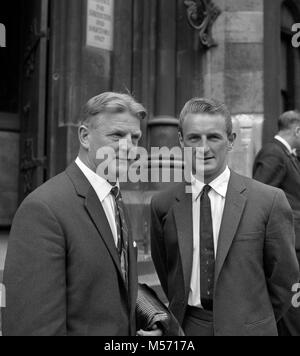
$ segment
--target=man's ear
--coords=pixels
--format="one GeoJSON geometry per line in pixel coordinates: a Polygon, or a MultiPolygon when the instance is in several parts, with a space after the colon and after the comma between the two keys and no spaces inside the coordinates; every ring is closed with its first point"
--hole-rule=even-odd
{"type": "Polygon", "coordinates": [[[184,148],[184,143],[183,136],[181,131],[178,131],[178,135],[181,148],[184,148]]]}
{"type": "Polygon", "coordinates": [[[297,137],[299,138],[300,136],[300,125],[298,128],[297,126],[295,132],[297,137]]]}
{"type": "Polygon", "coordinates": [[[235,141],[237,136],[236,133],[232,133],[228,138],[229,139],[229,143],[228,150],[231,151],[233,150],[235,141]]]}
{"type": "Polygon", "coordinates": [[[90,148],[89,136],[90,132],[88,128],[86,126],[82,125],[81,125],[78,130],[79,141],[80,141],[81,146],[87,150],[91,149],[90,148]]]}

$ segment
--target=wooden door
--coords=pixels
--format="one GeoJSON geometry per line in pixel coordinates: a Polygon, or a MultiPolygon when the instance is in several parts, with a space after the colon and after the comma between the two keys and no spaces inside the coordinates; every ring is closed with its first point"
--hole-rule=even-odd
{"type": "Polygon", "coordinates": [[[47,77],[47,58],[48,36],[48,0],[31,0],[23,2],[22,21],[23,38],[21,84],[21,110],[20,114],[21,120],[20,159],[20,200],[24,199],[27,195],[44,182],[47,176],[46,143],[46,99],[47,77]]]}

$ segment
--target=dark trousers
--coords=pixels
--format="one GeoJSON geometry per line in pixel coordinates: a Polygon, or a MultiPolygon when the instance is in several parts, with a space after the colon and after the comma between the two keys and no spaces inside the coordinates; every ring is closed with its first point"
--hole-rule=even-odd
{"type": "Polygon", "coordinates": [[[192,307],[188,307],[185,317],[183,325],[183,329],[187,337],[198,336],[214,336],[213,313],[205,310],[192,307]]]}
{"type": "MultiPolygon", "coordinates": [[[[300,308],[297,308],[291,307],[285,316],[279,321],[278,326],[278,330],[279,336],[300,336],[300,308]]],[[[297,255],[299,264],[300,266],[300,254],[297,250],[297,255]]]]}

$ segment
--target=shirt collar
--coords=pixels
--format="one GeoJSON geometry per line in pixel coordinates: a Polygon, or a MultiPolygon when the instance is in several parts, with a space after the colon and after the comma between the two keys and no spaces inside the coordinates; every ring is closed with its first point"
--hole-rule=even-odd
{"type": "MultiPolygon", "coordinates": [[[[112,188],[112,185],[106,180],[94,172],[88,167],[83,163],[79,157],[76,157],[78,158],[74,161],[84,174],[92,186],[95,190],[101,202],[103,202],[111,192],[112,188]]],[[[118,183],[117,184],[119,187],[118,183]]]]}
{"type": "Polygon", "coordinates": [[[288,150],[290,154],[295,154],[295,150],[293,150],[289,143],[283,138],[281,136],[277,135],[276,137],[275,135],[275,139],[283,144],[288,150]]]}
{"type": "MultiPolygon", "coordinates": [[[[226,198],[229,183],[231,174],[229,167],[227,166],[224,172],[220,175],[213,181],[209,184],[214,191],[218,194],[224,198],[226,198]]],[[[193,176],[192,177],[192,185],[194,201],[198,199],[203,189],[206,184],[200,181],[193,176]]]]}

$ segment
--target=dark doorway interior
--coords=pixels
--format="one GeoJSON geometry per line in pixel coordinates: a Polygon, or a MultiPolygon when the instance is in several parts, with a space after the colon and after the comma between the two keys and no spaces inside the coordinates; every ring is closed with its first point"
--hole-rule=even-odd
{"type": "Polygon", "coordinates": [[[0,19],[0,23],[4,25],[6,30],[6,48],[0,48],[0,281],[1,283],[7,245],[9,229],[18,203],[19,158],[20,120],[20,80],[21,64],[20,60],[21,44],[21,0],[11,1],[6,0],[1,2],[0,19]]]}
{"type": "Polygon", "coordinates": [[[20,95],[20,67],[21,23],[21,10],[22,0],[17,0],[13,2],[5,0],[1,2],[0,21],[6,28],[6,48],[0,48],[0,230],[4,230],[9,228],[18,203],[18,187],[19,163],[20,111],[19,103],[20,95]]]}
{"type": "Polygon", "coordinates": [[[6,28],[6,35],[7,37],[6,48],[1,48],[0,53],[0,112],[17,113],[19,108],[18,104],[19,102],[19,80],[20,66],[19,62],[20,54],[20,10],[20,5],[21,1],[3,1],[1,5],[0,18],[0,23],[4,24],[6,28]]]}

